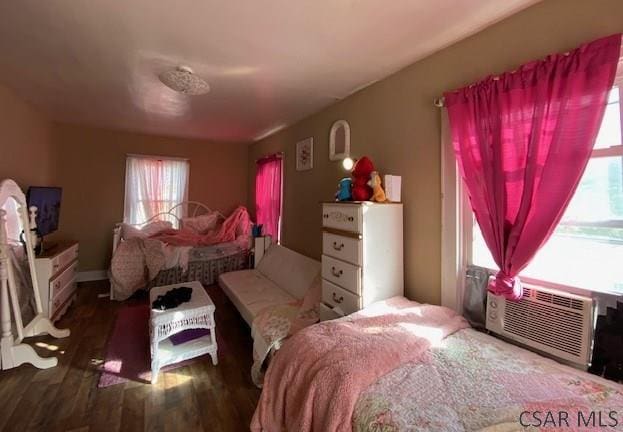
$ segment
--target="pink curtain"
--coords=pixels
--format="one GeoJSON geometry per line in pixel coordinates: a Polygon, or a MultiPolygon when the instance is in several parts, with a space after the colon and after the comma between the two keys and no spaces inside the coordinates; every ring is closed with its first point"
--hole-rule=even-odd
{"type": "Polygon", "coordinates": [[[621,49],[621,34],[588,43],[567,54],[558,54],[524,65],[516,71],[488,78],[474,85],[444,95],[449,117],[453,144],[459,167],[475,216],[487,245],[500,269],[488,290],[511,299],[519,299],[522,295],[521,283],[516,277],[550,236],[561,218],[580,180],[589,158],[603,117],[608,93],[612,86],[621,49]]]}
{"type": "Polygon", "coordinates": [[[257,161],[256,174],[256,215],[257,223],[263,225],[263,234],[272,236],[274,240],[280,241],[280,227],[282,194],[282,159],[281,154],[276,154],[261,159],[257,161]]]}

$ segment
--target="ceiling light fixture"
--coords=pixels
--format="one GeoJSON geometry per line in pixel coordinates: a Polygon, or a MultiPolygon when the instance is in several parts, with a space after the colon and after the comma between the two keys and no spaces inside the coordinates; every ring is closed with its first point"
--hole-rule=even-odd
{"type": "Polygon", "coordinates": [[[159,76],[160,81],[168,87],[178,92],[188,95],[199,95],[204,94],[210,91],[210,87],[204,79],[194,74],[191,68],[187,66],[178,66],[177,68],[161,73],[159,76]]]}

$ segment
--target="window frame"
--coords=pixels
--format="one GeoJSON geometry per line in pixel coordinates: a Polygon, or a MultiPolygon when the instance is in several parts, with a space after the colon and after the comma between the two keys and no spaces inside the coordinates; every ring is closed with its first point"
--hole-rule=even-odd
{"type": "MultiPolygon", "coordinates": [[[[190,160],[186,158],[170,156],[151,155],[141,154],[135,154],[127,153],[125,159],[124,201],[124,210],[123,219],[124,223],[132,223],[129,219],[131,204],[137,205],[144,202],[172,203],[170,209],[183,202],[187,202],[188,200],[191,167],[190,160]],[[130,159],[144,159],[154,161],[167,161],[184,162],[186,166],[186,171],[184,192],[180,202],[175,203],[171,200],[165,199],[158,199],[152,200],[144,198],[137,199],[134,203],[129,202],[128,198],[132,195],[130,191],[131,186],[129,180],[130,176],[129,163],[130,159]]],[[[172,221],[174,226],[178,224],[180,219],[186,216],[184,213],[186,209],[182,205],[182,214],[177,216],[177,220],[172,221]]],[[[134,225],[141,226],[150,221],[157,215],[152,215],[143,221],[132,224],[134,225]]]]}
{"type": "MultiPolygon", "coordinates": [[[[590,158],[621,157],[621,163],[623,163],[623,79],[618,79],[614,82],[613,87],[617,87],[619,92],[619,120],[621,124],[621,135],[619,138],[620,143],[606,148],[593,149],[590,158]]],[[[597,293],[602,294],[617,294],[611,291],[582,287],[566,284],[525,276],[520,274],[521,281],[529,285],[559,290],[577,294],[597,293]]],[[[462,242],[462,252],[464,259],[465,269],[467,265],[476,265],[495,272],[499,270],[495,268],[484,267],[473,262],[473,229],[463,229],[462,242]]],[[[465,228],[474,226],[474,214],[472,210],[464,187],[463,182],[459,181],[459,192],[461,196],[463,219],[462,226],[465,228]]],[[[565,223],[559,223],[569,226],[575,226],[619,228],[623,228],[623,220],[610,220],[606,221],[565,223]]]]}
{"type": "MultiPolygon", "coordinates": [[[[611,157],[621,157],[621,162],[623,165],[623,79],[619,79],[614,83],[613,87],[617,87],[619,95],[619,113],[620,131],[619,144],[612,145],[606,148],[593,149],[591,153],[590,160],[595,159],[611,157]]],[[[604,228],[614,228],[623,229],[623,217],[622,219],[618,219],[603,221],[587,222],[575,221],[565,222],[561,221],[559,225],[568,226],[604,228]]]]}
{"type": "MultiPolygon", "coordinates": [[[[465,285],[465,273],[468,265],[473,265],[473,257],[472,250],[474,217],[466,191],[460,178],[459,171],[450,135],[449,122],[446,109],[441,109],[441,182],[442,231],[441,258],[441,304],[462,313],[463,305],[463,296],[465,285]]],[[[593,149],[590,158],[621,157],[623,162],[623,73],[618,74],[612,87],[618,87],[619,95],[619,113],[621,125],[621,136],[620,145],[611,146],[607,148],[593,149]]],[[[574,286],[525,276],[521,276],[521,280],[527,285],[542,287],[591,296],[600,294],[615,295],[613,292],[574,286]]],[[[585,226],[623,228],[623,221],[616,220],[585,223],[585,226]]],[[[620,65],[618,70],[623,70],[620,65]]],[[[494,271],[498,269],[488,269],[494,271]]]]}

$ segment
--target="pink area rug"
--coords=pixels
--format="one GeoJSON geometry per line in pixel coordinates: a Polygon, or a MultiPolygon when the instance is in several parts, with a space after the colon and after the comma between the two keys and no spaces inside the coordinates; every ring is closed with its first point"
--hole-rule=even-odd
{"type": "MultiPolygon", "coordinates": [[[[104,362],[100,368],[101,374],[98,384],[100,388],[131,381],[151,383],[151,365],[149,339],[149,317],[150,309],[148,305],[125,306],[119,310],[111,337],[110,337],[104,362]]],[[[209,355],[199,357],[161,368],[160,372],[166,372],[187,365],[196,361],[206,361],[212,363],[209,355]]],[[[202,334],[202,332],[193,331],[187,336],[178,336],[177,343],[189,340],[202,334]]],[[[222,340],[217,330],[218,354],[220,358],[224,348],[221,344],[222,340]]]]}

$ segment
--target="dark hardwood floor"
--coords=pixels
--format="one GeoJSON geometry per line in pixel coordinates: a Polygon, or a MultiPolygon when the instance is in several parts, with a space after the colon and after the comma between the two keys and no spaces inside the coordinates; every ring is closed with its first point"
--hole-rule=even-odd
{"type": "Polygon", "coordinates": [[[47,336],[28,340],[41,343],[36,348],[41,355],[59,355],[59,366],[46,370],[39,370],[29,365],[23,365],[15,369],[0,372],[0,430],[13,431],[39,430],[46,431],[247,431],[260,391],[251,382],[252,345],[249,328],[238,314],[235,308],[217,286],[208,287],[208,292],[215,303],[218,334],[222,338],[218,366],[213,366],[209,358],[199,360],[185,367],[162,373],[156,385],[132,382],[101,388],[97,387],[100,374],[97,368],[105,357],[108,338],[113,328],[117,311],[126,303],[112,302],[106,298],[98,298],[96,294],[108,291],[108,282],[102,281],[79,284],[77,300],[57,324],[59,328],[70,328],[72,333],[68,339],[53,339],[47,336]]]}

